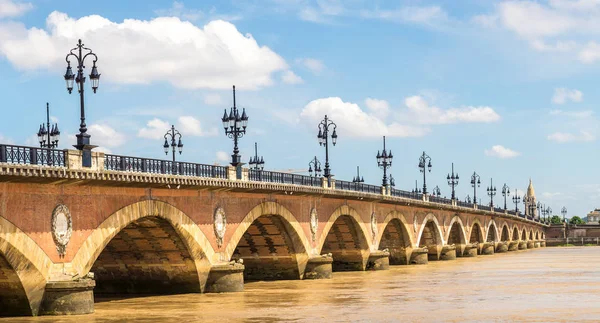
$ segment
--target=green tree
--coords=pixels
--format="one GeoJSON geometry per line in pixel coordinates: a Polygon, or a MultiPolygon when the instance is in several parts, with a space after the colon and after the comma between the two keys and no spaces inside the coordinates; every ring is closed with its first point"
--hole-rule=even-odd
{"type": "Polygon", "coordinates": [[[578,216],[574,216],[570,218],[569,223],[572,224],[578,225],[579,224],[584,224],[585,222],[578,216]]]}
{"type": "Polygon", "coordinates": [[[562,219],[557,215],[553,215],[550,219],[551,224],[560,224],[562,223],[562,219]]]}

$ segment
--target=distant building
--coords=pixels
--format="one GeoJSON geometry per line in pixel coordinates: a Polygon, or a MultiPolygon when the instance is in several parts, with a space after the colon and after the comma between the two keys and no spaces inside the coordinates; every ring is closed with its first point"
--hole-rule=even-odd
{"type": "Polygon", "coordinates": [[[525,195],[523,199],[523,203],[525,204],[525,215],[536,219],[540,217],[538,213],[534,187],[533,186],[532,181],[530,178],[529,184],[526,195],[525,195]]]}
{"type": "Polygon", "coordinates": [[[591,223],[598,224],[600,220],[600,209],[597,208],[591,212],[587,214],[587,223],[591,223]]]}

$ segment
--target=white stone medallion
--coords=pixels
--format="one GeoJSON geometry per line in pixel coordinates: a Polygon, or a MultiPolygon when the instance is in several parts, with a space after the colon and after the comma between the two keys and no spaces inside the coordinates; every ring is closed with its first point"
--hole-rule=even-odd
{"type": "Polygon", "coordinates": [[[67,243],[69,243],[72,232],[72,220],[70,212],[68,208],[62,204],[58,204],[53,211],[51,221],[51,226],[53,239],[56,245],[58,253],[61,259],[65,256],[67,243]]]}
{"type": "Polygon", "coordinates": [[[318,216],[316,208],[312,208],[311,212],[310,213],[310,226],[312,241],[315,242],[316,242],[316,236],[318,228],[318,216]]]}
{"type": "Polygon", "coordinates": [[[226,230],[226,217],[225,213],[223,209],[219,207],[215,210],[214,217],[214,232],[216,237],[216,241],[219,248],[222,246],[224,237],[226,230]]]}

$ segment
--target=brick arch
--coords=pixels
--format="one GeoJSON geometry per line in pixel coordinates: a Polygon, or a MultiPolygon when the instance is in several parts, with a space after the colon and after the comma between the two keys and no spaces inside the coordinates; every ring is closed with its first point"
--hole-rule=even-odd
{"type": "Polygon", "coordinates": [[[49,277],[52,262],[47,255],[32,239],[4,217],[0,216],[0,316],[31,315],[37,315],[44,294],[46,283],[49,277]]]}
{"type": "Polygon", "coordinates": [[[521,232],[521,239],[522,241],[526,241],[528,240],[527,231],[526,233],[526,228],[523,228],[521,232]]]}
{"type": "Polygon", "coordinates": [[[466,233],[465,231],[465,227],[461,219],[458,215],[455,215],[450,222],[447,232],[446,236],[446,240],[449,245],[451,240],[455,243],[454,241],[456,237],[455,236],[453,240],[451,235],[456,235],[456,232],[458,232],[459,238],[458,236],[459,243],[463,244],[467,243],[466,233]]]}
{"type": "MultiPolygon", "coordinates": [[[[73,269],[81,276],[86,275],[110,242],[117,236],[126,228],[134,230],[143,227],[155,228],[158,226],[164,229],[162,234],[173,234],[183,243],[196,270],[198,287],[198,291],[203,291],[211,265],[215,260],[216,255],[209,241],[196,223],[181,211],[168,203],[156,200],[146,200],[129,205],[117,211],[110,216],[92,232],[79,249],[72,261],[73,269]],[[147,222],[148,218],[155,219],[154,224],[147,222]],[[165,223],[167,225],[159,225],[165,223]]],[[[189,287],[195,289],[197,287],[189,287]]]]}
{"type": "Polygon", "coordinates": [[[520,240],[520,236],[518,228],[517,224],[513,225],[513,228],[511,237],[511,241],[516,241],[520,240]]]}
{"type": "Polygon", "coordinates": [[[485,234],[484,229],[482,224],[478,218],[474,218],[469,231],[470,232],[469,239],[469,243],[481,242],[481,243],[485,242],[486,235],[485,237],[484,232],[485,234]],[[477,240],[473,239],[476,238],[477,240]]]}
{"type": "Polygon", "coordinates": [[[534,240],[533,231],[534,230],[530,228],[529,234],[528,236],[528,240],[534,240]]]}
{"type": "Polygon", "coordinates": [[[444,245],[445,241],[442,235],[442,231],[441,231],[439,222],[433,213],[429,213],[424,219],[420,227],[416,242],[418,246],[421,246],[421,239],[424,233],[430,232],[432,239],[436,245],[444,245]]]}
{"type": "Polygon", "coordinates": [[[403,234],[404,241],[408,247],[412,247],[414,244],[414,237],[411,229],[410,231],[410,226],[403,214],[397,211],[392,211],[387,214],[385,218],[381,224],[379,224],[378,233],[376,238],[377,246],[381,247],[380,245],[385,233],[391,233],[388,230],[390,225],[393,225],[395,230],[398,234],[403,234]]]}
{"type": "Polygon", "coordinates": [[[332,266],[334,271],[358,270],[364,270],[372,247],[369,237],[367,229],[358,212],[347,205],[343,205],[335,210],[331,215],[323,228],[319,242],[319,253],[332,253],[333,257],[333,262],[332,266]]]}
{"type": "MultiPolygon", "coordinates": [[[[263,202],[252,209],[237,226],[225,248],[225,259],[244,258],[246,268],[245,277],[251,280],[256,279],[269,279],[279,278],[274,271],[265,271],[258,273],[258,263],[248,262],[249,256],[246,251],[257,256],[257,260],[263,261],[262,266],[268,265],[265,261],[270,255],[278,253],[284,258],[293,262],[293,266],[289,261],[286,265],[288,271],[284,278],[290,279],[295,278],[302,278],[308,259],[309,242],[299,222],[289,210],[280,204],[273,202],[263,202]],[[297,275],[299,277],[291,277],[297,275]]],[[[271,256],[271,260],[275,261],[276,256],[271,256]]],[[[271,267],[277,264],[270,261],[271,267]]]]}
{"type": "Polygon", "coordinates": [[[500,241],[506,242],[511,240],[510,237],[510,233],[509,228],[507,222],[503,223],[500,237],[500,241]]]}
{"type": "Polygon", "coordinates": [[[498,230],[497,225],[494,220],[490,220],[486,230],[486,237],[485,241],[488,242],[488,238],[490,238],[490,232],[494,238],[491,242],[495,242],[499,241],[500,238],[498,230]],[[494,231],[489,231],[492,230],[494,231]]]}

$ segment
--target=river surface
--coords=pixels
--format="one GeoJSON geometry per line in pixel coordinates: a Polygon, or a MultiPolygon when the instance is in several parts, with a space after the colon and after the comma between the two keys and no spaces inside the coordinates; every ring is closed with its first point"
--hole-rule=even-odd
{"type": "Polygon", "coordinates": [[[224,294],[194,294],[142,297],[122,299],[97,299],[95,315],[64,317],[10,318],[0,320],[10,322],[217,322],[575,322],[600,322],[600,247],[571,247],[567,248],[545,248],[470,258],[459,258],[455,261],[434,262],[421,266],[392,266],[389,271],[335,273],[332,280],[255,282],[245,284],[245,292],[224,294]]]}

